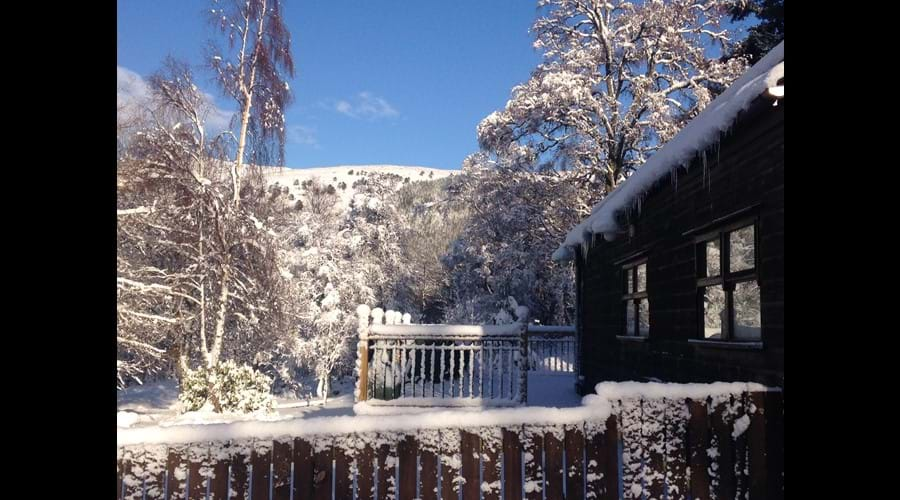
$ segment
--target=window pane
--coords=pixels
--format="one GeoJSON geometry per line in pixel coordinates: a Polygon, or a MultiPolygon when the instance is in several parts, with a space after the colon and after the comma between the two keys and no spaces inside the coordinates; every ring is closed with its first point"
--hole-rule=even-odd
{"type": "Polygon", "coordinates": [[[729,234],[730,244],[730,272],[735,272],[753,268],[755,266],[754,231],[754,226],[753,225],[734,231],[729,234]]]}
{"type": "Polygon", "coordinates": [[[626,301],[626,335],[632,336],[635,335],[635,307],[633,301],[626,301]]]}
{"type": "Polygon", "coordinates": [[[641,299],[638,303],[638,313],[639,335],[645,337],[649,335],[650,322],[649,315],[649,299],[641,299]]]}
{"type": "Polygon", "coordinates": [[[633,293],[634,289],[633,278],[634,272],[633,268],[625,269],[626,279],[626,294],[633,293]]]}
{"type": "Polygon", "coordinates": [[[704,287],[703,306],[704,338],[711,339],[723,339],[723,329],[727,327],[726,316],[726,296],[722,285],[704,287]]]}
{"type": "Polygon", "coordinates": [[[734,292],[735,338],[745,340],[761,340],[760,290],[756,281],[749,281],[736,284],[734,292]]]}
{"type": "Polygon", "coordinates": [[[712,277],[719,276],[721,272],[720,265],[720,244],[718,239],[706,241],[705,247],[706,259],[706,277],[712,277]]]}
{"type": "Polygon", "coordinates": [[[641,292],[646,290],[646,264],[642,264],[637,267],[637,290],[635,291],[641,292]]]}

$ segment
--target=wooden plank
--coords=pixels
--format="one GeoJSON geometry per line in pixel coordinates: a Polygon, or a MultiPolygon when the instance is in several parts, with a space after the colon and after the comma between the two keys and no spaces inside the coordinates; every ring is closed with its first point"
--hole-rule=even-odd
{"type": "Polygon", "coordinates": [[[291,496],[290,486],[291,484],[291,464],[293,456],[292,441],[274,441],[272,452],[273,473],[272,478],[272,500],[290,500],[291,496]]]}
{"type": "Polygon", "coordinates": [[[539,428],[535,428],[525,427],[523,432],[525,449],[524,457],[525,465],[525,474],[523,488],[526,496],[526,500],[542,500],[543,496],[543,458],[544,442],[543,431],[539,428]]]}
{"type": "Polygon", "coordinates": [[[191,445],[188,450],[188,500],[206,500],[209,469],[209,446],[205,446],[191,445]]]}
{"type": "Polygon", "coordinates": [[[228,500],[229,474],[229,468],[232,454],[230,442],[220,444],[216,444],[211,450],[212,469],[210,491],[210,498],[213,500],[228,500]]]}
{"type": "Polygon", "coordinates": [[[585,448],[584,435],[581,424],[576,425],[567,425],[565,432],[565,445],[566,467],[565,475],[566,489],[566,499],[581,500],[585,499],[584,482],[584,456],[585,448]]]}
{"type": "Polygon", "coordinates": [[[481,487],[483,500],[500,500],[502,489],[501,483],[502,467],[501,455],[503,447],[503,438],[502,429],[496,428],[485,428],[479,432],[481,436],[482,472],[481,487]]]}
{"type": "Polygon", "coordinates": [[[132,500],[137,499],[141,499],[143,495],[143,481],[141,475],[142,470],[139,462],[142,454],[139,448],[127,448],[123,450],[121,465],[122,469],[120,493],[122,499],[132,500]]]}
{"type": "Polygon", "coordinates": [[[687,498],[688,491],[687,476],[687,429],[690,415],[686,400],[667,400],[665,419],[665,453],[667,494],[669,500],[683,500],[687,498]]]}
{"type": "Polygon", "coordinates": [[[586,455],[587,459],[586,472],[587,476],[586,487],[588,496],[600,500],[618,500],[618,437],[616,416],[611,414],[603,425],[595,422],[587,422],[585,427],[587,431],[586,455]]]}
{"type": "Polygon", "coordinates": [[[311,442],[302,438],[295,438],[293,449],[293,462],[294,466],[293,475],[293,500],[312,500],[314,468],[313,455],[313,446],[311,442]]]}
{"type": "Polygon", "coordinates": [[[504,500],[521,500],[523,496],[522,479],[522,449],[520,437],[521,428],[516,427],[512,428],[505,428],[502,430],[503,440],[503,453],[504,483],[503,492],[504,500]]]}
{"type": "Polygon", "coordinates": [[[766,458],[766,434],[765,415],[766,407],[765,392],[752,392],[748,397],[750,424],[747,430],[747,436],[749,445],[748,456],[749,462],[748,466],[749,470],[749,500],[766,499],[766,475],[767,469],[766,458]]]}
{"type": "Polygon", "coordinates": [[[332,500],[333,458],[333,441],[331,437],[316,437],[314,444],[313,462],[314,464],[312,486],[312,498],[316,500],[332,500]]]}
{"type": "Polygon", "coordinates": [[[250,462],[252,465],[251,498],[255,499],[260,498],[268,499],[269,497],[271,455],[272,447],[272,441],[257,441],[252,448],[250,462]]]}
{"type": "Polygon", "coordinates": [[[564,429],[560,426],[549,427],[544,436],[545,462],[545,469],[546,499],[551,500],[564,499],[563,488],[564,475],[563,464],[563,449],[564,429]]]}
{"type": "Polygon", "coordinates": [[[644,451],[646,458],[643,480],[647,500],[663,500],[666,488],[665,479],[666,475],[665,444],[667,440],[665,429],[666,404],[664,399],[644,399],[642,403],[642,435],[644,442],[649,444],[644,451]]]}
{"type": "Polygon", "coordinates": [[[167,497],[171,500],[184,498],[187,479],[187,464],[184,458],[186,450],[184,446],[174,446],[169,448],[167,459],[167,497]]]}
{"type": "Polygon", "coordinates": [[[367,439],[365,444],[356,457],[356,466],[358,471],[357,478],[357,498],[361,500],[373,500],[375,497],[375,480],[374,476],[375,472],[374,462],[375,458],[375,451],[370,441],[367,439]]]}
{"type": "Polygon", "coordinates": [[[619,402],[620,414],[619,420],[622,445],[622,464],[623,500],[642,500],[645,493],[643,480],[646,463],[646,457],[643,445],[643,433],[642,428],[643,422],[642,401],[638,399],[626,399],[619,402]]]}
{"type": "MultiPolygon", "coordinates": [[[[386,500],[390,497],[394,497],[396,490],[396,468],[397,464],[396,455],[396,449],[390,441],[382,441],[376,450],[377,458],[377,500],[386,500]]],[[[389,435],[380,439],[392,440],[394,438],[389,435]]]]}
{"type": "Polygon", "coordinates": [[[717,455],[711,466],[711,482],[718,498],[734,498],[736,492],[735,469],[734,471],[735,457],[734,442],[732,438],[732,419],[726,416],[726,409],[730,402],[722,402],[715,406],[710,417],[712,436],[716,443],[717,455]]]}
{"type": "Polygon", "coordinates": [[[231,474],[229,485],[231,498],[244,499],[248,498],[249,490],[249,469],[250,455],[252,443],[240,442],[232,443],[231,474]]]}
{"type": "Polygon", "coordinates": [[[766,447],[766,477],[766,498],[776,500],[782,500],[784,496],[783,482],[784,464],[784,425],[783,392],[765,392],[766,447]]]}
{"type": "Polygon", "coordinates": [[[707,409],[707,404],[705,400],[688,400],[688,406],[690,415],[689,419],[687,435],[689,455],[690,479],[690,487],[691,497],[697,499],[705,499],[710,497],[709,458],[707,452],[709,445],[709,419],[707,409]]]}
{"type": "Polygon", "coordinates": [[[399,474],[399,500],[412,500],[416,498],[417,486],[417,453],[418,445],[415,436],[411,435],[406,435],[398,444],[399,474]]]}
{"type": "Polygon", "coordinates": [[[334,460],[334,499],[344,498],[353,499],[353,478],[354,472],[351,467],[353,460],[351,452],[353,436],[343,436],[334,440],[333,456],[334,460]]]}
{"type": "Polygon", "coordinates": [[[419,468],[420,484],[419,498],[422,500],[436,500],[439,498],[438,483],[438,459],[440,447],[440,440],[438,431],[434,430],[420,432],[418,436],[420,470],[419,468]]]}
{"type": "Polygon", "coordinates": [[[461,471],[461,475],[463,479],[462,490],[462,500],[480,500],[480,465],[479,460],[481,445],[481,438],[476,434],[461,430],[460,435],[461,471]]]}
{"type": "Polygon", "coordinates": [[[124,465],[122,459],[117,459],[117,488],[116,499],[120,500],[122,496],[123,486],[124,465]]]}
{"type": "Polygon", "coordinates": [[[454,430],[440,430],[440,445],[441,479],[440,483],[441,497],[444,500],[458,498],[460,475],[460,435],[458,431],[454,430]]]}
{"type": "Polygon", "coordinates": [[[735,460],[734,464],[735,484],[735,498],[746,499],[749,495],[749,485],[750,481],[749,470],[749,450],[748,435],[747,431],[749,427],[750,417],[748,413],[749,405],[748,393],[742,393],[739,397],[739,406],[738,413],[732,416],[732,435],[733,439],[735,460]]]}
{"type": "Polygon", "coordinates": [[[145,445],[143,448],[142,462],[144,483],[144,498],[148,500],[154,500],[163,498],[165,491],[167,448],[165,445],[145,445]]]}

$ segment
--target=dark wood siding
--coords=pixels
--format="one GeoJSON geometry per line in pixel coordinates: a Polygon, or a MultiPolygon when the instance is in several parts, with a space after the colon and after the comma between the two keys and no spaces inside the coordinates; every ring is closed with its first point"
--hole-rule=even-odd
{"type": "Polygon", "coordinates": [[[679,167],[676,180],[668,176],[650,191],[641,204],[640,213],[623,214],[623,227],[634,224],[633,236],[623,235],[611,242],[597,238],[588,253],[587,259],[575,268],[581,273],[580,319],[582,332],[582,373],[585,377],[585,390],[590,392],[597,381],[645,380],[651,378],[675,382],[750,381],[783,387],[784,333],[784,100],[775,108],[771,102],[760,98],[734,125],[718,144],[706,151],[706,169],[701,158],[696,159],[687,171],[679,167]],[[748,207],[757,218],[757,259],[760,290],[763,350],[741,350],[688,343],[699,336],[694,237],[683,233],[712,223],[748,207]],[[641,251],[647,251],[647,285],[650,303],[650,336],[645,342],[616,339],[624,332],[625,314],[621,299],[623,278],[620,260],[641,251]]]}

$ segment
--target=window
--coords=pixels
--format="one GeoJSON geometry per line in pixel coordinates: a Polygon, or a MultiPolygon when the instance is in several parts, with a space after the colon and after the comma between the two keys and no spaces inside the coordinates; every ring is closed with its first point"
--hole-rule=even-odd
{"type": "Polygon", "coordinates": [[[697,238],[697,281],[700,316],[700,338],[710,340],[743,341],[753,342],[761,340],[760,290],[758,280],[756,256],[756,225],[754,221],[743,221],[697,238]]]}
{"type": "Polygon", "coordinates": [[[623,300],[626,322],[624,336],[648,337],[650,325],[649,312],[649,300],[647,290],[647,268],[646,259],[623,266],[623,270],[625,277],[623,300]]]}

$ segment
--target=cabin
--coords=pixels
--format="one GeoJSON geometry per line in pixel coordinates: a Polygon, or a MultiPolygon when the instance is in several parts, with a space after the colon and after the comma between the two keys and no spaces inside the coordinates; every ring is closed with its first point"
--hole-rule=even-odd
{"type": "Polygon", "coordinates": [[[782,42],[705,108],[688,125],[594,208],[591,215],[571,230],[552,258],[559,262],[574,261],[576,276],[576,340],[579,393],[591,393],[597,382],[625,380],[679,382],[743,381],[784,388],[784,67],[782,42]]]}

